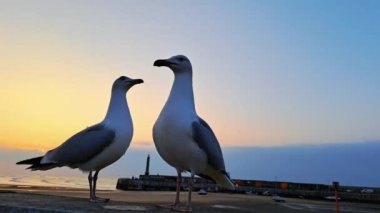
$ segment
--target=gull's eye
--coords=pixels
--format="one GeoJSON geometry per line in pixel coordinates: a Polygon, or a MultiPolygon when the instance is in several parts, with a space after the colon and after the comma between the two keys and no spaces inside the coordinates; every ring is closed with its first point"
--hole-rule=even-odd
{"type": "Polygon", "coordinates": [[[185,59],[182,57],[180,57],[179,60],[181,62],[183,62],[185,59]]]}

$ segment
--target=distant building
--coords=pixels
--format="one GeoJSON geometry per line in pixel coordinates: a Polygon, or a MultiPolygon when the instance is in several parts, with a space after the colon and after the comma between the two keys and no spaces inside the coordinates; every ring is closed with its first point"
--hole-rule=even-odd
{"type": "MultiPolygon", "coordinates": [[[[280,195],[286,197],[298,197],[320,199],[333,195],[334,189],[332,185],[320,184],[273,181],[254,180],[232,179],[232,180],[236,187],[236,189],[232,191],[217,186],[213,181],[197,177],[193,179],[194,185],[193,183],[194,190],[198,190],[203,189],[209,192],[225,192],[236,193],[259,194],[280,195]]],[[[140,174],[139,178],[119,178],[117,184],[116,188],[122,190],[150,190],[154,191],[158,190],[165,191],[175,191],[177,176],[161,175],[149,175],[150,157],[148,154],[144,176],[140,174]]],[[[380,188],[374,188],[362,191],[363,187],[344,186],[340,186],[339,191],[341,199],[348,201],[370,202],[375,203],[380,203],[380,188]]],[[[186,190],[188,185],[189,177],[182,177],[181,190],[186,190]]]]}

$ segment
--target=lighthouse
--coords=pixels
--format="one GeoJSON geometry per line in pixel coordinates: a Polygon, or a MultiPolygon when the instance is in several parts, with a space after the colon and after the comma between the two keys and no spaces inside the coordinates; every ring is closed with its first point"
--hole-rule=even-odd
{"type": "Polygon", "coordinates": [[[146,166],[145,175],[148,176],[149,176],[149,172],[150,160],[150,156],[149,153],[147,157],[146,166]]]}

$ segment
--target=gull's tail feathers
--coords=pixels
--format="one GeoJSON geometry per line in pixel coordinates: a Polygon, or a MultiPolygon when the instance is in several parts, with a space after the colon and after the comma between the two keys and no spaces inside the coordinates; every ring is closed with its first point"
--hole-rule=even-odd
{"type": "Polygon", "coordinates": [[[230,190],[234,190],[235,188],[235,186],[231,179],[229,178],[228,174],[224,173],[219,173],[218,175],[214,175],[214,179],[217,185],[218,185],[225,188],[230,190]]]}
{"type": "Polygon", "coordinates": [[[197,175],[204,178],[209,179],[216,183],[219,186],[225,188],[229,190],[235,190],[235,185],[231,179],[230,178],[227,172],[223,170],[216,170],[210,167],[206,170],[209,171],[204,173],[199,174],[199,172],[197,175]]]}
{"type": "Polygon", "coordinates": [[[57,167],[58,165],[54,163],[44,163],[42,164],[41,162],[44,156],[39,156],[41,157],[37,157],[20,161],[15,164],[20,165],[32,165],[28,167],[25,169],[29,169],[33,171],[40,170],[48,170],[57,167]]]}

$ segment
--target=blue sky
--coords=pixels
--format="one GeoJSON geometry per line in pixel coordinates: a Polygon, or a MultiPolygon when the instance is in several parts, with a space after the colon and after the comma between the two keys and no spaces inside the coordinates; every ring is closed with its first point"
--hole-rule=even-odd
{"type": "MultiPolygon", "coordinates": [[[[197,111],[213,128],[223,148],[240,147],[274,147],[287,147],[326,144],[359,144],[380,139],[380,62],[379,58],[380,52],[380,5],[379,1],[199,1],[74,1],[47,1],[1,1],[0,18],[0,86],[2,93],[0,97],[0,146],[18,150],[35,150],[46,151],[57,146],[73,134],[103,118],[109,99],[109,90],[113,80],[122,75],[144,79],[144,85],[133,89],[128,97],[135,126],[134,147],[154,150],[150,131],[168,95],[173,78],[169,70],[153,68],[153,60],[179,54],[186,54],[194,65],[194,88],[197,111]]],[[[349,165],[342,165],[345,169],[349,169],[349,165]]]]}

